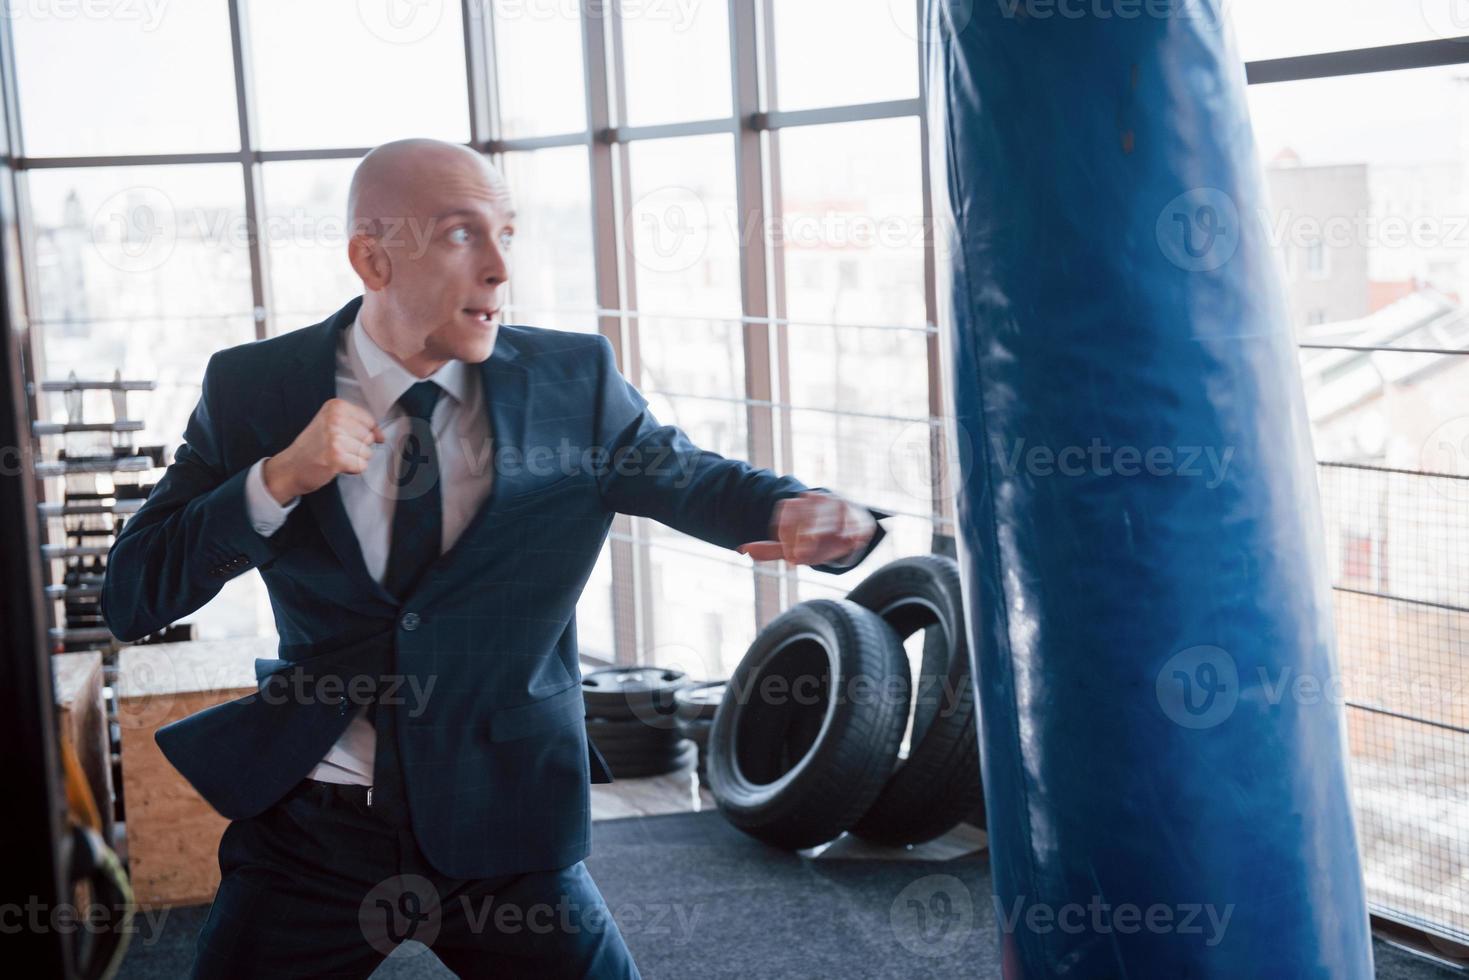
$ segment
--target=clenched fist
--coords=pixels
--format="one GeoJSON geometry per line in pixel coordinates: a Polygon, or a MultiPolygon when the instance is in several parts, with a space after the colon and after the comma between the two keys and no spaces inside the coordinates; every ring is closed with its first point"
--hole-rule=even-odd
{"type": "Polygon", "coordinates": [[[371,414],[364,408],[339,398],[332,398],[324,403],[307,426],[286,449],[268,459],[262,469],[265,486],[275,500],[282,506],[295,497],[315,491],[341,474],[359,474],[364,472],[371,455],[373,445],[384,442],[385,437],[371,414]]]}
{"type": "Polygon", "coordinates": [[[839,558],[868,543],[877,528],[869,511],[834,494],[809,491],[777,501],[771,522],[772,540],[743,543],[736,550],[758,561],[784,559],[787,563],[817,565],[839,558]]]}

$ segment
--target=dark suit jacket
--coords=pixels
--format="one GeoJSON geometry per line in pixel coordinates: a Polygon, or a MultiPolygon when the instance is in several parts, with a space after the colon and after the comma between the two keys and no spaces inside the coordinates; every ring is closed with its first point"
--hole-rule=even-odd
{"type": "MultiPolygon", "coordinates": [[[[243,482],[253,462],[284,450],[334,392],[338,334],[355,320],[360,296],[323,323],[213,354],[175,461],[111,547],[102,599],[104,619],[119,639],[135,639],[198,610],[232,578],[258,567],[268,589],[280,638],[279,660],[257,660],[258,692],[163,726],[155,738],[169,760],[222,815],[237,820],[263,812],[309,772],[342,733],[355,707],[386,683],[400,696],[400,748],[414,831],[426,856],[446,875],[467,878],[568,866],[589,853],[589,782],[612,778],[585,734],[574,610],[616,513],[642,515],[726,548],[766,538],[775,501],[811,489],[796,480],[697,448],[679,428],[659,424],[641,394],[617,370],[611,344],[602,336],[502,324],[491,357],[479,365],[494,444],[492,493],[461,535],[401,600],[387,593],[368,573],[335,482],[307,495],[276,534],[262,538],[248,522],[243,482]]],[[[861,558],[883,537],[882,525],[861,558]]]]}

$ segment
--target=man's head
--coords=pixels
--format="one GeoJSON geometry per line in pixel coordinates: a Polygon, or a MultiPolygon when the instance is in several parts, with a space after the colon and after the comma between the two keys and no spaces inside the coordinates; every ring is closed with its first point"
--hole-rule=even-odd
{"type": "Polygon", "coordinates": [[[422,377],[450,358],[479,363],[491,355],[498,329],[497,319],[509,273],[507,251],[515,216],[504,179],[482,154],[461,145],[427,139],[409,139],[382,144],[364,156],[353,176],[348,199],[349,260],[365,286],[362,319],[373,339],[422,377]]]}

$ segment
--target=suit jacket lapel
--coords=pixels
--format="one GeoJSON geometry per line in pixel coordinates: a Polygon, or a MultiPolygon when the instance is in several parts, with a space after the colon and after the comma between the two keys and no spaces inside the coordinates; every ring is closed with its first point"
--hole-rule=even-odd
{"type": "MultiPolygon", "coordinates": [[[[491,492],[454,544],[430,569],[437,574],[424,575],[422,588],[428,589],[450,563],[458,561],[504,499],[513,496],[520,481],[528,479],[524,458],[528,408],[528,364],[513,339],[502,331],[498,336],[490,357],[478,365],[485,409],[489,417],[491,445],[485,464],[490,471],[491,492]]],[[[336,354],[340,333],[354,323],[363,298],[356,297],[325,322],[304,329],[313,333],[293,372],[289,372],[280,395],[285,417],[279,428],[282,448],[306,427],[324,402],[336,395],[336,354]]],[[[305,502],[335,555],[365,594],[396,606],[400,600],[381,586],[369,573],[335,480],[305,496],[305,502]]]]}
{"type": "Polygon", "coordinates": [[[497,337],[491,356],[478,365],[485,409],[489,417],[491,447],[485,464],[491,483],[490,493],[450,549],[441,555],[422,578],[415,594],[420,599],[434,590],[436,584],[450,579],[453,567],[475,548],[475,542],[503,501],[514,494],[519,482],[526,479],[524,453],[528,411],[528,367],[513,339],[501,332],[497,337]]]}
{"type": "MultiPolygon", "coordinates": [[[[293,373],[289,373],[281,397],[285,414],[280,433],[287,444],[306,427],[326,401],[336,396],[336,355],[340,334],[355,321],[363,297],[356,297],[325,322],[306,328],[313,334],[293,373]]],[[[370,576],[336,482],[332,481],[304,497],[304,501],[335,555],[365,594],[396,606],[397,600],[370,576]]]]}

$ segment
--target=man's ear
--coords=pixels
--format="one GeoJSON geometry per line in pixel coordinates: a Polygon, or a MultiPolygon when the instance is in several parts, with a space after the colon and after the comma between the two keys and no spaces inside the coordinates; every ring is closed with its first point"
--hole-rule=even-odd
{"type": "Polygon", "coordinates": [[[376,290],[384,288],[391,278],[391,264],[384,249],[375,237],[365,234],[356,234],[349,240],[348,249],[349,262],[367,289],[376,290]]]}

